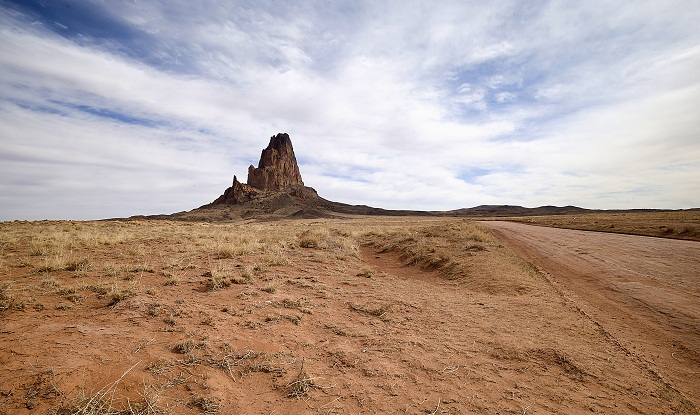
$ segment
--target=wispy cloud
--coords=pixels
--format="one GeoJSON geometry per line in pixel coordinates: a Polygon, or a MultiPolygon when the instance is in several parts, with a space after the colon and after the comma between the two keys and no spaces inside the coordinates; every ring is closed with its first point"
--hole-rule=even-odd
{"type": "Polygon", "coordinates": [[[206,2],[0,2],[0,160],[1,219],[32,218],[91,218],[183,211],[211,201],[229,185],[232,174],[245,175],[247,164],[255,163],[270,134],[290,132],[306,183],[328,199],[391,208],[450,209],[488,203],[535,205],[568,204],[605,208],[644,207],[688,207],[700,205],[700,122],[694,111],[700,99],[700,30],[700,6],[694,1],[618,3],[449,2],[417,4],[386,2],[206,2]]]}

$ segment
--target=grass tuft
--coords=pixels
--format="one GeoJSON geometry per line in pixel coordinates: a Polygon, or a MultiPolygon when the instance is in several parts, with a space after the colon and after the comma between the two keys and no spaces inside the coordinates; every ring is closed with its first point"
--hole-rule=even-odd
{"type": "Polygon", "coordinates": [[[14,294],[10,290],[10,283],[3,283],[0,287],[0,311],[12,310],[19,311],[24,310],[26,304],[22,301],[16,300],[14,294]]]}
{"type": "Polygon", "coordinates": [[[220,399],[216,397],[210,396],[206,397],[202,396],[198,396],[190,401],[190,406],[200,409],[203,413],[208,414],[217,414],[220,410],[220,399]]]}
{"type": "Polygon", "coordinates": [[[197,345],[197,343],[192,339],[187,339],[177,343],[173,348],[174,352],[182,354],[186,354],[192,351],[197,345]]]}
{"type": "Polygon", "coordinates": [[[299,372],[293,381],[288,384],[287,387],[289,390],[287,396],[293,398],[301,398],[307,395],[310,390],[315,387],[313,380],[304,369],[304,361],[302,361],[301,367],[299,372]]]}
{"type": "Polygon", "coordinates": [[[207,289],[210,291],[215,291],[227,288],[231,285],[232,282],[230,277],[223,275],[218,274],[214,274],[211,278],[208,279],[207,284],[207,289]]]}
{"type": "Polygon", "coordinates": [[[175,363],[172,359],[162,359],[162,358],[149,364],[145,369],[146,370],[157,375],[161,375],[166,373],[170,371],[174,367],[175,363]]]}
{"type": "Polygon", "coordinates": [[[109,301],[108,306],[113,306],[126,299],[136,294],[128,289],[113,287],[109,294],[109,301]]]}

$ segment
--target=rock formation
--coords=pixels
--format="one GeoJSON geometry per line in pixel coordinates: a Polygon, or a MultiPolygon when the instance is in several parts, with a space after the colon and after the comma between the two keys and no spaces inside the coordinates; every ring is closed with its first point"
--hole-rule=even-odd
{"type": "Polygon", "coordinates": [[[235,175],[234,176],[233,182],[232,186],[225,190],[223,194],[212,203],[213,205],[220,204],[240,204],[254,199],[262,192],[246,184],[240,183],[235,175]]]}
{"type": "Polygon", "coordinates": [[[247,185],[263,191],[277,191],[292,186],[303,186],[304,184],[297,163],[289,135],[285,133],[280,133],[275,136],[271,137],[269,145],[262,152],[260,160],[257,168],[252,165],[248,168],[248,174],[247,185]]]}
{"type": "Polygon", "coordinates": [[[247,184],[240,183],[235,175],[232,184],[221,196],[214,201],[211,205],[228,204],[240,204],[257,199],[268,193],[280,192],[286,189],[298,198],[303,192],[299,189],[305,187],[297,163],[289,135],[281,132],[275,136],[271,137],[269,145],[262,151],[260,160],[257,168],[252,165],[249,166],[247,184]]]}
{"type": "Polygon", "coordinates": [[[340,215],[433,215],[429,212],[407,211],[393,211],[361,205],[351,205],[330,201],[323,198],[312,188],[304,185],[294,153],[289,135],[284,132],[272,137],[268,146],[263,150],[257,168],[252,165],[249,167],[247,184],[241,182],[234,175],[232,186],[228,188],[215,201],[188,212],[181,212],[170,215],[154,215],[149,218],[203,221],[227,221],[252,218],[309,218],[336,217],[340,215]]]}

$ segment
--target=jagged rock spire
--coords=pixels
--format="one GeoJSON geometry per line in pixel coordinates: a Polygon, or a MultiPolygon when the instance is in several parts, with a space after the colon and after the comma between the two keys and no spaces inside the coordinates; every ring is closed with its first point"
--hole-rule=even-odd
{"type": "Polygon", "coordinates": [[[261,157],[257,169],[252,164],[249,168],[247,184],[240,183],[235,175],[232,184],[221,196],[211,203],[212,205],[229,204],[240,204],[255,200],[265,196],[269,192],[280,192],[291,187],[291,194],[300,195],[304,193],[298,189],[304,186],[294,153],[289,135],[285,133],[280,133],[270,138],[269,146],[262,151],[261,157]]]}
{"type": "Polygon", "coordinates": [[[290,137],[287,133],[280,133],[275,136],[271,137],[269,145],[262,152],[257,169],[251,164],[248,170],[248,174],[247,185],[263,191],[275,191],[283,189],[290,186],[304,185],[297,163],[294,153],[290,137]]]}

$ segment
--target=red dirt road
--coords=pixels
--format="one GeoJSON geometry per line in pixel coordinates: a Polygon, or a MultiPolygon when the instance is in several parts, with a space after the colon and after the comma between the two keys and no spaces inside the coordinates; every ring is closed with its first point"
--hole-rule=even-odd
{"type": "Polygon", "coordinates": [[[563,296],[573,302],[580,311],[591,319],[651,372],[700,407],[700,242],[542,227],[508,222],[483,222],[500,239],[525,259],[543,271],[563,296]]]}

